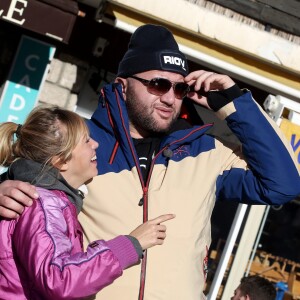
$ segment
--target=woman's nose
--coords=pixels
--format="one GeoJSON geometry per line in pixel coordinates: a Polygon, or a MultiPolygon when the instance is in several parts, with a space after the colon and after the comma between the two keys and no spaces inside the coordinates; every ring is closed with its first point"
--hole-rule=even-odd
{"type": "Polygon", "coordinates": [[[95,141],[95,140],[91,138],[91,141],[90,139],[92,146],[93,149],[97,149],[99,147],[99,143],[95,141]]]}

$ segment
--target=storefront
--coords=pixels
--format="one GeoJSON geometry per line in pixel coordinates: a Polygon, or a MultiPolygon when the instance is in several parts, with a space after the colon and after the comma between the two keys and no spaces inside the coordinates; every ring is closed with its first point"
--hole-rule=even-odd
{"type": "MultiPolygon", "coordinates": [[[[131,1],[98,1],[11,0],[0,2],[0,116],[3,121],[8,119],[21,122],[30,109],[38,103],[48,103],[57,104],[76,111],[88,119],[97,105],[99,91],[104,84],[114,80],[118,64],[127,48],[128,41],[135,28],[146,23],[155,23],[167,26],[171,29],[180,45],[181,49],[188,57],[191,71],[202,68],[226,73],[233,77],[241,87],[248,87],[253,93],[254,97],[262,106],[269,95],[276,105],[275,111],[268,110],[278,119],[283,115],[297,124],[300,111],[300,73],[286,66],[282,66],[227,44],[220,40],[211,38],[184,25],[186,20],[177,25],[172,18],[164,18],[162,13],[166,10],[158,6],[158,1],[138,1],[134,7],[127,4],[131,1]],[[97,9],[91,6],[94,2],[97,9]],[[81,2],[89,2],[88,6],[81,2]],[[144,3],[144,9],[139,9],[144,3]]],[[[254,207],[217,204],[213,216],[213,241],[211,249],[210,275],[207,290],[210,294],[223,294],[224,299],[229,299],[243,274],[254,270],[254,266],[249,268],[249,262],[269,261],[268,270],[257,267],[259,271],[269,276],[268,272],[280,274],[272,280],[290,280],[291,288],[297,289],[295,282],[299,281],[300,244],[299,229],[300,199],[281,207],[254,207]],[[293,244],[291,248],[287,247],[288,243],[293,244]],[[284,262],[288,268],[283,269],[284,262]]],[[[213,114],[200,107],[196,107],[204,122],[216,122],[216,134],[229,139],[234,138],[224,123],[215,119],[213,114]]],[[[300,164],[300,141],[299,130],[296,126],[293,132],[286,130],[300,164]]],[[[173,8],[175,13],[183,8],[173,8]]],[[[163,5],[169,5],[169,1],[165,0],[163,5]]]]}
{"type": "MultiPolygon", "coordinates": [[[[208,299],[229,299],[233,294],[233,290],[238,286],[240,278],[247,274],[261,274],[273,282],[283,281],[289,284],[290,293],[294,295],[300,294],[300,280],[299,276],[300,258],[297,254],[300,248],[298,235],[299,229],[298,215],[300,211],[300,200],[296,199],[283,207],[272,207],[222,204],[218,203],[215,208],[212,220],[213,228],[213,243],[211,247],[210,277],[207,286],[208,299]],[[287,247],[288,244],[293,244],[291,248],[287,247]],[[284,243],[280,242],[284,238],[284,243]]],[[[300,74],[296,67],[280,65],[271,60],[259,56],[225,43],[220,39],[208,37],[201,33],[201,29],[197,32],[182,24],[191,23],[196,12],[188,11],[190,5],[184,1],[177,1],[178,7],[172,6],[172,11],[167,9],[172,3],[166,0],[162,6],[156,0],[146,4],[141,1],[133,6],[133,1],[129,0],[108,1],[108,6],[103,10],[99,12],[99,21],[114,24],[116,28],[132,33],[139,26],[146,23],[164,24],[171,29],[180,45],[181,50],[188,56],[192,70],[198,68],[210,69],[216,72],[224,72],[232,76],[240,85],[248,88],[253,91],[254,97],[272,116],[280,124],[282,115],[286,120],[292,120],[293,124],[299,124],[300,104],[300,74]],[[182,14],[189,16],[183,19],[182,14]],[[272,104],[278,107],[273,109],[272,104]]],[[[296,155],[299,161],[300,141],[299,127],[289,137],[296,155]]],[[[218,132],[223,137],[231,138],[230,133],[226,130],[226,126],[221,123],[218,132]]],[[[200,109],[199,113],[203,119],[211,121],[210,115],[200,109]]],[[[207,19],[209,26],[214,27],[213,21],[207,19]]],[[[297,46],[292,45],[295,49],[299,51],[297,46]]],[[[251,39],[250,35],[246,38],[251,39]]]]}

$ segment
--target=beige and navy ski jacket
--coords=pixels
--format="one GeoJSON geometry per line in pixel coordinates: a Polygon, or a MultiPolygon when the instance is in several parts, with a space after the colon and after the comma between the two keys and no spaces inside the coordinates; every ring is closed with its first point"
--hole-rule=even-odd
{"type": "Polygon", "coordinates": [[[295,198],[300,192],[300,179],[291,148],[274,122],[269,119],[252,97],[250,92],[246,92],[217,111],[217,116],[226,120],[228,125],[240,141],[242,146],[228,145],[205,132],[213,125],[195,126],[189,129],[176,131],[163,138],[160,150],[153,159],[148,179],[143,181],[138,159],[129,131],[129,123],[125,105],[120,86],[115,84],[104,86],[97,109],[88,123],[92,136],[100,145],[97,150],[98,174],[88,186],[89,193],[84,203],[83,211],[79,216],[88,240],[109,239],[116,235],[129,233],[142,222],[167,213],[176,213],[176,218],[167,222],[167,236],[164,245],[151,248],[145,253],[142,263],[128,269],[110,286],[104,289],[97,295],[97,299],[110,300],[120,299],[125,300],[197,300],[202,299],[207,267],[207,254],[211,240],[211,227],[210,220],[215,201],[233,201],[250,204],[283,204],[295,198]],[[164,156],[164,149],[170,149],[172,155],[164,156]]]}

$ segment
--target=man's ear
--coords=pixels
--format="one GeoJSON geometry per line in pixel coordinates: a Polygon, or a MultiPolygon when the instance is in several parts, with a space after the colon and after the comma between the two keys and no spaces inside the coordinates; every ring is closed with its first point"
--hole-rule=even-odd
{"type": "Polygon", "coordinates": [[[247,294],[246,293],[245,300],[251,300],[250,296],[247,294]]]}
{"type": "Polygon", "coordinates": [[[118,76],[115,80],[116,83],[120,83],[122,87],[122,91],[124,100],[126,100],[126,93],[128,82],[127,84],[127,79],[119,77],[118,76]]]}

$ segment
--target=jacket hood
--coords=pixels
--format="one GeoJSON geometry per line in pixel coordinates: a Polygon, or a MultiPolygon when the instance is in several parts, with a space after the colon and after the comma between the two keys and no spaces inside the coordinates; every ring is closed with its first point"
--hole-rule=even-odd
{"type": "Polygon", "coordinates": [[[30,184],[50,190],[59,190],[65,192],[69,199],[76,207],[77,213],[79,213],[82,207],[83,203],[83,194],[82,192],[71,187],[59,172],[56,168],[47,165],[45,166],[41,164],[31,160],[21,158],[14,161],[9,168],[7,173],[8,179],[29,182],[30,184]]]}
{"type": "Polygon", "coordinates": [[[115,135],[123,131],[124,129],[129,130],[129,120],[127,112],[126,105],[122,92],[122,88],[121,84],[117,83],[112,83],[104,86],[100,94],[98,106],[91,118],[91,121],[96,123],[100,127],[104,128],[106,132],[111,135],[115,135]]]}

